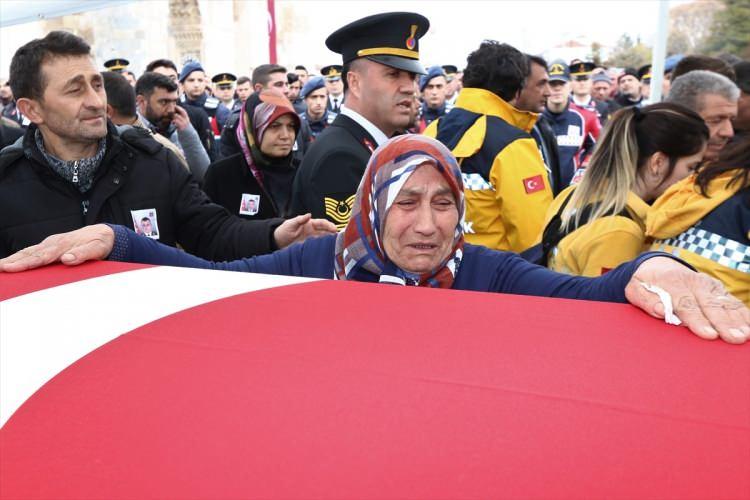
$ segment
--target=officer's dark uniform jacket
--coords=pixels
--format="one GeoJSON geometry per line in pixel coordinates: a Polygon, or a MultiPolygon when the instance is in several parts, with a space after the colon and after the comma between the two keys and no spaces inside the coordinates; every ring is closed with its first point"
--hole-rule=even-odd
{"type": "Polygon", "coordinates": [[[584,115],[584,110],[576,109],[569,106],[560,113],[554,113],[545,107],[543,115],[556,134],[558,146],[560,171],[560,184],[559,189],[564,189],[571,183],[577,170],[582,166],[584,159],[592,154],[596,141],[591,125],[593,117],[584,115]]]}
{"type": "Polygon", "coordinates": [[[189,252],[216,260],[224,260],[269,252],[275,249],[272,232],[283,220],[277,219],[262,221],[244,221],[231,215],[222,207],[212,203],[175,156],[150,137],[148,132],[133,128],[119,136],[113,126],[109,123],[105,155],[95,175],[92,187],[83,194],[71,183],[52,170],[36,146],[34,138],[36,127],[32,124],[23,139],[22,146],[9,146],[0,155],[0,246],[0,258],[39,242],[49,235],[70,231],[92,224],[106,222],[134,228],[134,211],[147,210],[156,214],[160,242],[170,245],[178,243],[189,252]]]}
{"type": "Polygon", "coordinates": [[[181,97],[181,102],[196,107],[204,109],[209,118],[215,118],[219,127],[219,131],[222,129],[230,115],[231,111],[218,99],[214,97],[206,95],[205,94],[195,100],[188,99],[184,93],[181,97]]]}
{"type": "Polygon", "coordinates": [[[295,178],[292,195],[292,213],[297,214],[312,213],[313,218],[327,218],[341,230],[349,220],[356,190],[372,153],[378,144],[371,134],[353,119],[343,114],[339,114],[330,126],[319,135],[306,154],[295,178]]]}
{"type": "Polygon", "coordinates": [[[318,120],[312,121],[305,110],[299,114],[300,118],[303,122],[307,123],[310,129],[312,137],[311,140],[314,140],[324,130],[333,123],[337,115],[338,114],[327,109],[326,109],[322,117],[318,120]]]}

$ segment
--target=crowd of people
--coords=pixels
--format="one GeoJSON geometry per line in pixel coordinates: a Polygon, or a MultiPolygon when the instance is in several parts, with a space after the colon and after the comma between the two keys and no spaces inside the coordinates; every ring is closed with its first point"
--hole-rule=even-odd
{"type": "Polygon", "coordinates": [[[661,317],[671,305],[648,309],[664,297],[632,285],[635,281],[667,286],[683,279],[691,285],[670,291],[680,316],[703,315],[689,327],[699,335],[739,342],[750,338],[750,172],[750,62],[733,57],[671,56],[665,60],[661,102],[651,102],[651,68],[604,68],[586,60],[548,61],[503,43],[487,40],[468,56],[464,69],[450,64],[423,68],[418,45],[430,22],[419,14],[389,13],[366,17],[340,28],[326,39],[327,48],[341,55],[341,63],[324,66],[316,76],[300,64],[291,71],[278,64],[260,64],[249,77],[225,72],[209,77],[200,61],[187,61],[180,69],[171,59],[154,59],[137,78],[122,58],[107,61],[103,72],[94,66],[86,40],[58,30],[18,48],[3,86],[0,184],[0,270],[18,270],[61,259],[69,264],[92,257],[216,267],[211,261],[233,261],[218,267],[320,277],[633,302],[661,317]],[[270,254],[301,240],[303,245],[270,254]],[[696,275],[674,257],[702,272],[696,275]]]}

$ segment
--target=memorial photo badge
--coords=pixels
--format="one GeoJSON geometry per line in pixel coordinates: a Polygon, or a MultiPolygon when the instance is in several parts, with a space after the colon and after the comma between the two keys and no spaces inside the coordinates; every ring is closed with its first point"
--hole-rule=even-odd
{"type": "Polygon", "coordinates": [[[239,210],[239,214],[244,215],[250,215],[248,216],[256,215],[259,211],[260,195],[243,193],[239,210]]]}
{"type": "Polygon", "coordinates": [[[134,231],[138,234],[154,239],[159,239],[159,232],[157,214],[155,208],[149,209],[131,210],[131,215],[133,222],[134,231]]]}

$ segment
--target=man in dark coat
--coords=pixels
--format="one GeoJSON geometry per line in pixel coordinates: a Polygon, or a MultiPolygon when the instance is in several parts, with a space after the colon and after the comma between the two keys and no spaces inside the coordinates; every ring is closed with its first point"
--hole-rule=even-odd
{"type": "Polygon", "coordinates": [[[47,236],[101,222],[125,225],[137,230],[145,217],[151,222],[154,236],[167,245],[179,244],[188,251],[207,258],[223,260],[269,252],[290,243],[299,236],[315,233],[315,227],[332,229],[327,222],[314,223],[303,218],[295,220],[243,221],[211,202],[173,154],[151,138],[147,131],[131,130],[119,135],[106,116],[107,101],[101,74],[93,64],[89,44],[71,33],[53,30],[45,38],[31,41],[16,52],[11,63],[12,86],[20,109],[32,122],[20,145],[7,148],[0,155],[0,238],[0,257],[40,242],[47,236]]]}
{"type": "Polygon", "coordinates": [[[292,212],[300,214],[310,212],[315,217],[325,217],[342,229],[350,217],[355,193],[367,163],[374,149],[395,134],[405,130],[411,118],[417,75],[426,73],[419,61],[418,39],[424,35],[429,27],[429,21],[419,14],[405,13],[387,13],[367,17],[341,28],[328,37],[326,44],[332,51],[342,54],[345,89],[345,104],[332,124],[318,136],[306,154],[296,176],[292,196],[292,212]]]}

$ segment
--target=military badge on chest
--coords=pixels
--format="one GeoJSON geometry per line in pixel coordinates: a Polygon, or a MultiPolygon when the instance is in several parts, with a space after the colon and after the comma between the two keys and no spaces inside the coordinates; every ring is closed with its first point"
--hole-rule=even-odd
{"type": "Polygon", "coordinates": [[[336,225],[337,229],[340,230],[346,226],[350,217],[355,198],[355,194],[348,197],[348,198],[339,200],[331,197],[324,197],[325,211],[326,216],[336,225]]]}

